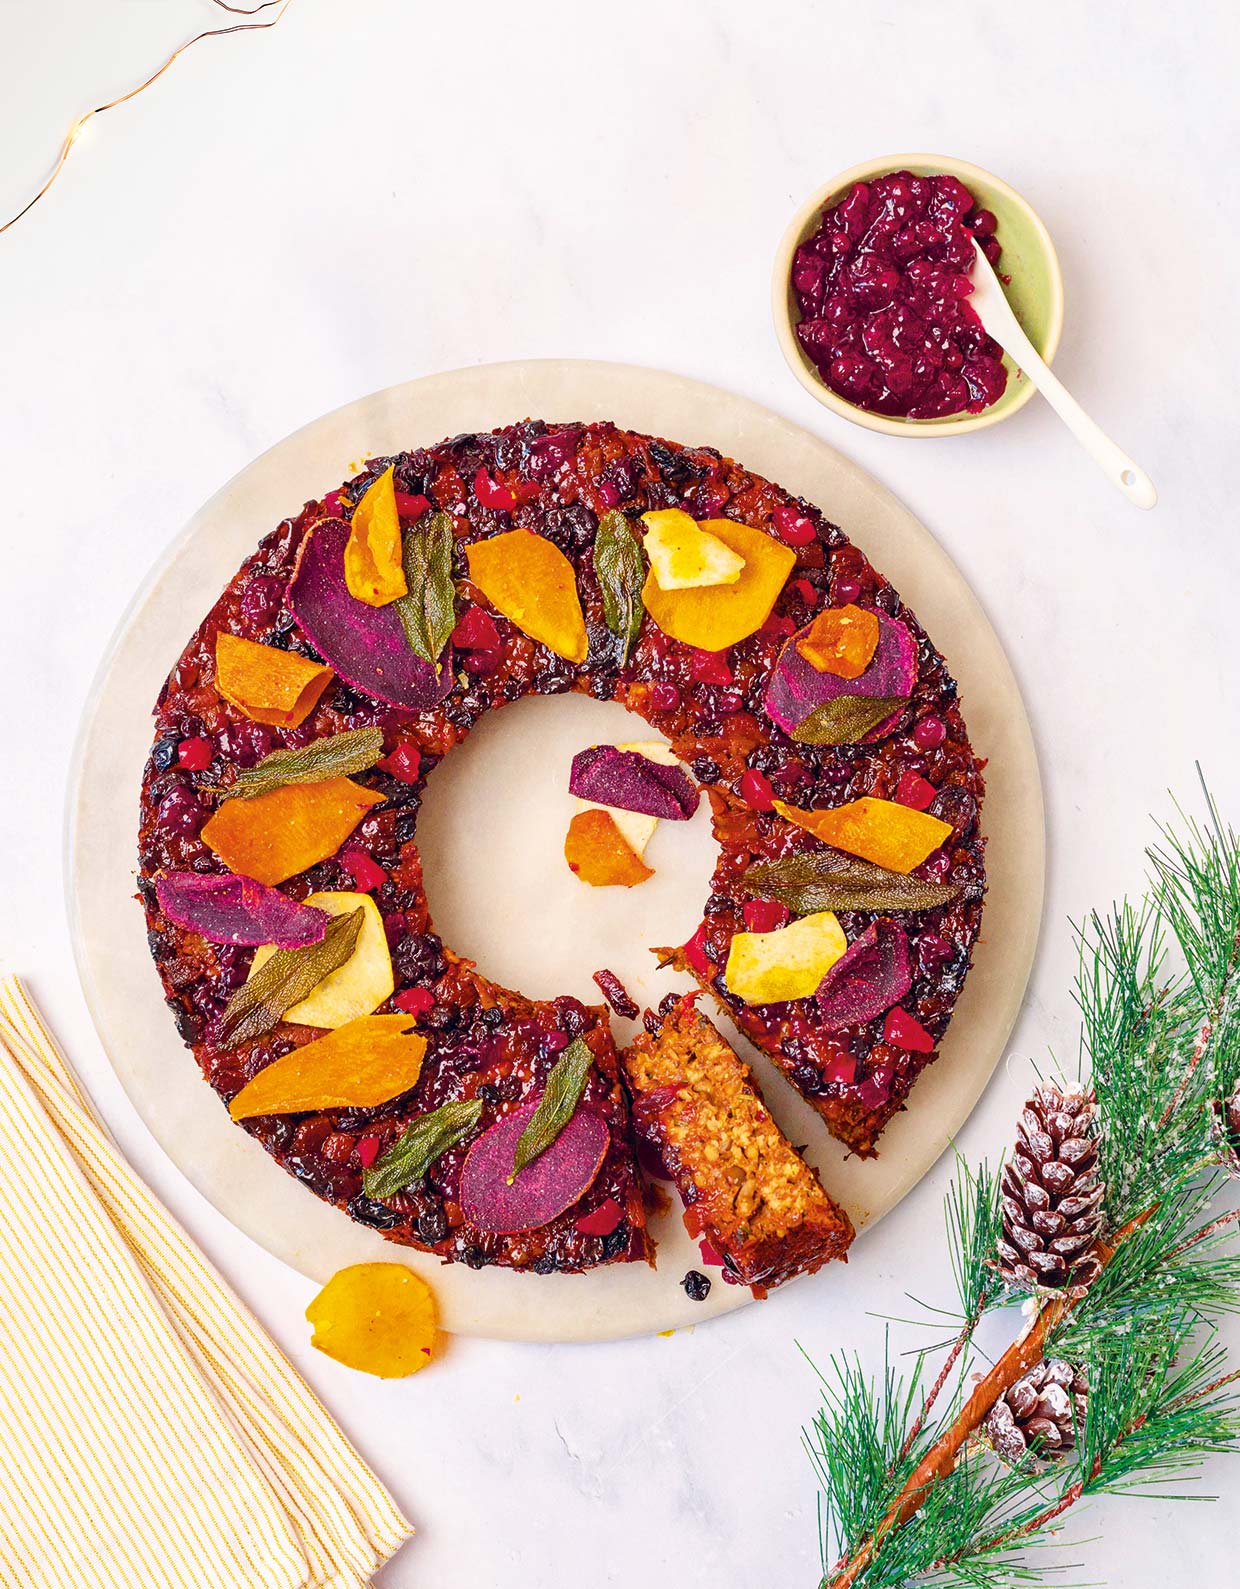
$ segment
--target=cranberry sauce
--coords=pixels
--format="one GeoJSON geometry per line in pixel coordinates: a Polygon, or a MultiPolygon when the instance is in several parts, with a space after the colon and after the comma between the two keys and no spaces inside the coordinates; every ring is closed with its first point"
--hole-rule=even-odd
{"type": "Polygon", "coordinates": [[[972,291],[973,236],[993,265],[1000,256],[994,213],[978,207],[968,189],[952,176],[919,177],[904,170],[854,185],[839,203],[823,211],[821,228],[796,251],[791,279],[801,314],[796,334],[826,385],[853,405],[885,415],[922,420],[985,409],[1003,394],[1007,377],[1000,347],[987,333],[967,300],[972,291]]]}

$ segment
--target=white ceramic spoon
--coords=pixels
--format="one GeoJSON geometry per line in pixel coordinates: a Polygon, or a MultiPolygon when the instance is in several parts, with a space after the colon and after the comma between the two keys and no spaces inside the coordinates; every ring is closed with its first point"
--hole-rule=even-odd
{"type": "Polygon", "coordinates": [[[974,240],[976,260],[973,276],[974,292],[968,301],[989,333],[998,342],[1043,396],[1083,447],[1130,502],[1143,509],[1153,509],[1159,497],[1151,478],[1101,430],[1079,405],[1038,354],[1019,323],[988,260],[974,240]]]}

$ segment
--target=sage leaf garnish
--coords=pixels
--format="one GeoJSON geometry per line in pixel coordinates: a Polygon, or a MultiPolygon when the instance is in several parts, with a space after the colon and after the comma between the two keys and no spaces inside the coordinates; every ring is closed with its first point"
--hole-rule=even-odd
{"type": "Polygon", "coordinates": [[[582,1037],[578,1037],[568,1045],[550,1071],[542,1098],[527,1123],[516,1145],[513,1170],[508,1179],[510,1185],[531,1162],[552,1145],[574,1114],[582,1097],[594,1055],[582,1037]]]}
{"type": "Polygon", "coordinates": [[[320,942],[292,950],[276,950],[250,979],[234,992],[221,1016],[214,1039],[222,1047],[231,1047],[262,1035],[275,1026],[286,1011],[308,996],[320,983],[353,955],[364,920],[364,911],[360,908],[348,914],[332,918],[320,942]]]}
{"type": "Polygon", "coordinates": [[[405,529],[403,543],[403,566],[408,592],[393,604],[403,626],[411,649],[440,672],[440,659],[455,626],[456,589],[452,573],[454,540],[452,516],[444,512],[436,512],[425,522],[405,529]]]}
{"type": "Polygon", "coordinates": [[[795,729],[792,738],[803,743],[826,745],[855,744],[869,731],[901,709],[906,703],[906,698],[880,698],[841,694],[816,709],[795,729]]]}
{"type": "Polygon", "coordinates": [[[600,519],[593,551],[594,572],[601,590],[605,621],[609,630],[620,638],[623,644],[622,660],[627,661],[630,650],[640,631],[644,610],[641,593],[644,577],[641,547],[626,515],[613,508],[604,513],[600,519]]]}
{"type": "Polygon", "coordinates": [[[363,1174],[363,1189],[366,1196],[378,1200],[390,1197],[419,1180],[442,1154],[468,1136],[476,1126],[483,1109],[482,1101],[475,1099],[460,1099],[448,1103],[433,1111],[417,1117],[399,1139],[380,1156],[363,1174]]]}
{"type": "Polygon", "coordinates": [[[223,792],[225,798],[249,798],[289,784],[319,782],[369,769],[382,757],[383,731],[377,727],[365,727],[318,739],[304,747],[271,752],[253,767],[242,769],[231,786],[223,792]]]}
{"type": "Polygon", "coordinates": [[[962,892],[961,885],[933,882],[901,874],[831,848],[786,856],[781,859],[754,863],[743,874],[742,882],[747,891],[756,897],[777,899],[800,917],[825,910],[904,911],[926,910],[948,903],[962,892]]]}

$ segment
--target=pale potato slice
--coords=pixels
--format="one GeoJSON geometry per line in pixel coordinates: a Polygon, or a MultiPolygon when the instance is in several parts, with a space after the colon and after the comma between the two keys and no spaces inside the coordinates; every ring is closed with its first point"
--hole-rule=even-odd
{"type": "Polygon", "coordinates": [[[665,591],[734,584],[738,581],[746,560],[681,509],[665,509],[642,514],[645,526],[644,545],[656,584],[665,591]]]}
{"type": "MultiPolygon", "coordinates": [[[[365,914],[354,953],[303,1000],[286,1011],[283,1020],[298,1024],[335,1029],[361,1016],[372,1014],[394,991],[392,964],[381,914],[374,900],[367,894],[356,892],[321,892],[310,895],[305,903],[336,916],[349,914],[361,907],[365,914]]],[[[273,945],[257,948],[249,972],[250,978],[275,951],[273,945]]]]}
{"type": "Polygon", "coordinates": [[[820,911],[768,933],[740,932],[732,938],[724,978],[728,990],[749,1005],[764,1004],[807,998],[814,993],[833,964],[842,957],[847,947],[846,937],[833,911],[820,911]]]}

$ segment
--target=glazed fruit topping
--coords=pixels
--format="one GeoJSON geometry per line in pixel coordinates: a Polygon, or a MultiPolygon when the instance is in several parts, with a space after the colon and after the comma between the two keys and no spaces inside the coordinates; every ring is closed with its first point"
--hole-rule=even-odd
{"type": "Polygon", "coordinates": [[[322,941],[330,918],[326,911],[295,902],[275,889],[247,877],[208,875],[186,872],[166,874],[155,883],[160,909],[169,920],[199,934],[210,942],[240,946],[274,945],[282,949],[291,949],[322,941]]]}
{"type": "Polygon", "coordinates": [[[847,939],[835,915],[830,911],[811,914],[791,924],[767,931],[748,931],[735,934],[731,942],[724,978],[728,991],[749,1005],[762,1004],[807,998],[816,992],[824,978],[847,950],[847,939]]]}
{"type": "Polygon", "coordinates": [[[611,813],[596,805],[578,812],[570,823],[564,846],[565,858],[570,869],[584,882],[596,887],[613,886],[633,887],[652,877],[653,871],[631,847],[611,813]]]}
{"type": "Polygon", "coordinates": [[[1002,396],[1007,378],[1000,347],[986,332],[967,300],[972,292],[973,236],[977,236],[992,264],[1000,257],[991,212],[977,209],[971,193],[952,176],[921,177],[902,170],[853,186],[841,201],[823,212],[821,228],[795,252],[791,282],[800,308],[799,342],[829,388],[854,405],[886,415],[922,419],[983,410],[1002,396]]]}
{"type": "Polygon", "coordinates": [[[272,1061],[238,1092],[228,1107],[234,1120],[279,1113],[299,1113],[313,1110],[375,1107],[412,1089],[418,1082],[427,1041],[410,1028],[409,1018],[403,1015],[374,1015],[359,1018],[272,1061]]]}
{"type": "Polygon", "coordinates": [[[602,805],[669,821],[686,821],[694,815],[699,801],[699,790],[673,757],[670,764],[634,748],[598,744],[578,753],[572,763],[569,790],[576,797],[602,805]]]}

